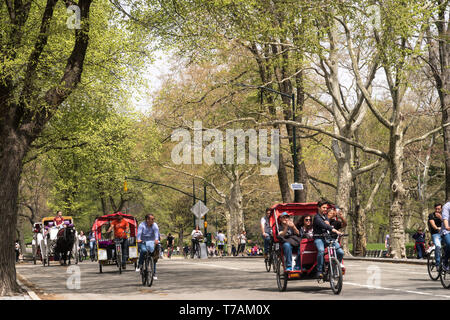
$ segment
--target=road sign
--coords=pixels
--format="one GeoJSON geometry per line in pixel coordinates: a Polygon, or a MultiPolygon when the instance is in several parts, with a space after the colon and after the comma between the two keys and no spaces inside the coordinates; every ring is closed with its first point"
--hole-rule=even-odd
{"type": "Polygon", "coordinates": [[[191,209],[191,212],[199,219],[203,217],[209,210],[200,199],[191,209]]]}
{"type": "Polygon", "coordinates": [[[303,190],[304,188],[302,183],[292,183],[291,185],[291,189],[294,190],[303,190]]]}

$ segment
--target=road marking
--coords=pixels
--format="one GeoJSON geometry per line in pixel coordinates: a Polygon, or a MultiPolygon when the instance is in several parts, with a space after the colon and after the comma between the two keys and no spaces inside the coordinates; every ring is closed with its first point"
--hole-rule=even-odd
{"type": "Polygon", "coordinates": [[[200,266],[212,267],[225,269],[242,271],[251,272],[255,272],[255,270],[253,269],[245,269],[233,267],[221,266],[223,265],[207,264],[194,263],[184,262],[179,262],[179,264],[186,264],[200,266]]]}
{"type": "Polygon", "coordinates": [[[344,285],[350,285],[372,289],[384,290],[395,291],[406,293],[414,294],[425,295],[436,297],[442,297],[448,299],[450,299],[450,295],[440,295],[424,292],[408,290],[394,288],[390,288],[378,286],[364,285],[356,283],[348,282],[344,281],[344,285]]]}

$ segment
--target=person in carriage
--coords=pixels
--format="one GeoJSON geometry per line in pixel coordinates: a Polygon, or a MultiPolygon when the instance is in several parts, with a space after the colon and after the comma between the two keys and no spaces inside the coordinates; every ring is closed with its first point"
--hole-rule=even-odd
{"type": "Polygon", "coordinates": [[[53,220],[54,226],[63,227],[65,227],[64,220],[62,213],[62,211],[57,211],[57,213],[54,219],[53,220]]]}
{"type": "MultiPolygon", "coordinates": [[[[317,249],[317,270],[316,277],[320,279],[323,278],[324,255],[325,247],[328,243],[329,240],[326,240],[324,236],[321,235],[332,232],[338,235],[342,235],[342,233],[333,227],[330,223],[327,213],[330,205],[332,205],[328,201],[320,200],[317,205],[318,207],[318,212],[314,219],[313,223],[313,227],[315,238],[314,243],[317,249]]],[[[344,252],[337,242],[335,246],[337,257],[340,263],[342,264],[342,260],[344,256],[344,252]]]]}
{"type": "Polygon", "coordinates": [[[278,237],[281,241],[285,258],[286,271],[292,271],[292,254],[294,247],[298,255],[295,263],[294,270],[299,271],[301,263],[300,254],[300,246],[301,236],[300,232],[294,223],[290,218],[288,212],[283,212],[280,216],[280,232],[278,233],[278,237]]]}

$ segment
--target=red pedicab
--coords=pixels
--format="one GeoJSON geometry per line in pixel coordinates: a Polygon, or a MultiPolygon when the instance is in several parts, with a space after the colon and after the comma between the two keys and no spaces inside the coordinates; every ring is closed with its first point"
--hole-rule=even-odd
{"type": "Polygon", "coordinates": [[[95,235],[97,247],[97,254],[100,274],[102,270],[103,265],[117,265],[120,274],[122,271],[122,259],[121,244],[117,241],[105,238],[105,232],[108,228],[111,222],[116,218],[118,214],[122,215],[124,220],[130,223],[130,237],[124,241],[128,241],[128,256],[127,263],[134,263],[134,267],[137,267],[138,254],[137,241],[136,239],[138,226],[136,218],[128,214],[117,212],[119,213],[108,214],[95,219],[92,229],[95,235]]]}
{"type": "MultiPolygon", "coordinates": [[[[307,280],[316,279],[317,253],[317,249],[314,243],[314,239],[308,239],[304,238],[301,240],[300,249],[301,261],[300,270],[286,271],[283,249],[278,234],[280,230],[279,225],[279,218],[282,212],[286,212],[291,216],[297,217],[309,215],[314,217],[317,213],[317,202],[299,203],[277,204],[271,208],[272,212],[270,218],[270,224],[272,227],[274,237],[275,249],[279,258],[275,260],[277,264],[275,267],[277,276],[277,284],[280,291],[285,291],[287,286],[287,282],[293,280],[307,280]]],[[[333,238],[329,235],[321,235],[329,239],[329,245],[325,246],[324,259],[324,278],[317,281],[330,282],[331,288],[335,294],[339,294],[342,288],[343,278],[343,274],[345,274],[345,268],[341,268],[339,261],[337,259],[335,250],[331,243],[338,240],[333,238]]],[[[292,256],[292,262],[296,257],[296,251],[293,247],[292,256]]]]}

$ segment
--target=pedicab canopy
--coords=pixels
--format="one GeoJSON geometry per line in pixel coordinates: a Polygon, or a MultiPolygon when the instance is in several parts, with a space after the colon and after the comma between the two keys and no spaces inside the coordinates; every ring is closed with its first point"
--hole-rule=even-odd
{"type": "Polygon", "coordinates": [[[122,213],[123,212],[116,212],[118,213],[109,214],[99,217],[97,217],[92,227],[92,231],[93,231],[97,240],[103,239],[101,235],[102,231],[102,226],[109,223],[115,219],[119,215],[121,215],[125,221],[127,221],[130,225],[130,236],[134,238],[137,234],[137,222],[136,218],[131,215],[122,213]]]}
{"type": "MultiPolygon", "coordinates": [[[[54,225],[54,220],[55,216],[50,216],[52,217],[45,217],[42,219],[42,223],[44,226],[45,227],[53,227],[54,225]]],[[[73,217],[71,216],[63,216],[65,226],[66,225],[74,224],[73,223],[73,217]]]]}
{"type": "Polygon", "coordinates": [[[308,203],[285,203],[277,204],[271,207],[270,225],[273,229],[275,235],[277,232],[277,227],[278,219],[283,212],[287,212],[291,216],[298,216],[313,215],[317,214],[318,209],[317,202],[312,202],[308,203]]]}

